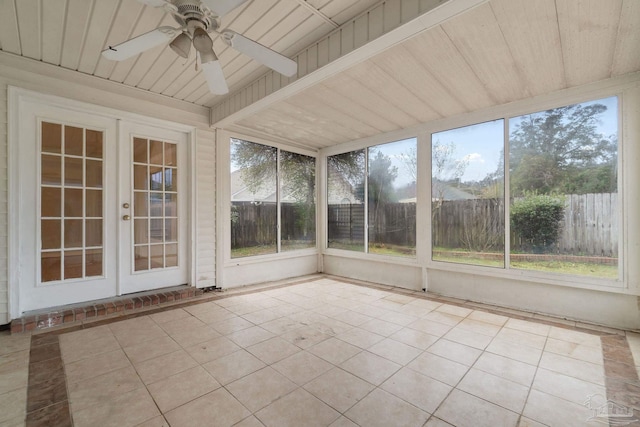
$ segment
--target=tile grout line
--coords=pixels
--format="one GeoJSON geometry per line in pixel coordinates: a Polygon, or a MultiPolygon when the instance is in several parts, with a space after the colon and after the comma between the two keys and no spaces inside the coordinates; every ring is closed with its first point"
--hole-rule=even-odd
{"type": "MultiPolygon", "coordinates": [[[[218,295],[196,301],[185,301],[175,305],[155,308],[138,313],[106,319],[98,322],[86,323],[80,327],[64,329],[57,329],[31,336],[29,366],[29,378],[27,390],[27,426],[38,425],[47,418],[43,419],[37,415],[51,416],[53,414],[43,411],[57,409],[65,410],[68,421],[62,420],[56,424],[46,424],[63,426],[72,425],[64,369],[64,365],[61,361],[59,335],[69,332],[156,313],[218,300],[292,286],[321,279],[316,278],[308,280],[264,287],[257,289],[218,295]],[[64,394],[52,395],[49,401],[38,400],[35,391],[46,383],[42,377],[36,381],[36,376],[32,379],[32,370],[35,372],[43,367],[49,369],[47,379],[62,374],[62,378],[64,394]],[[45,345],[49,351],[57,347],[52,353],[58,357],[42,356],[45,345]],[[60,360],[59,366],[51,366],[56,358],[60,360]]],[[[605,335],[601,332],[589,330],[585,331],[583,327],[565,325],[534,318],[526,318],[523,320],[599,335],[602,343],[607,397],[619,404],[627,401],[619,397],[620,386],[627,386],[623,393],[628,393],[629,385],[633,393],[635,407],[640,407],[640,384],[627,339],[622,335],[605,335]],[[633,367],[633,375],[619,375],[620,365],[633,367]]],[[[443,303],[461,306],[490,313],[496,313],[488,308],[470,306],[462,302],[458,304],[454,302],[416,293],[408,296],[420,299],[432,300],[443,303]]],[[[406,296],[406,292],[355,283],[344,280],[344,282],[357,286],[368,287],[406,296]]],[[[511,313],[497,313],[512,318],[520,318],[511,313]]],[[[540,360],[537,361],[536,373],[539,367],[540,360]]],[[[519,419],[524,416],[521,412],[519,419]]],[[[529,393],[533,387],[529,386],[529,393]]],[[[436,416],[432,414],[428,419],[436,416]]],[[[546,340],[550,339],[547,333],[546,340]]],[[[502,325],[501,330],[507,326],[502,325]]]]}

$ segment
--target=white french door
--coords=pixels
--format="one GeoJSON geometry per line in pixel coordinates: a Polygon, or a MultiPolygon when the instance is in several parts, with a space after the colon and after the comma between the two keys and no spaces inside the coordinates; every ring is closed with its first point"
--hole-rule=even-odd
{"type": "Polygon", "coordinates": [[[185,191],[187,178],[187,134],[138,124],[122,123],[120,130],[121,149],[119,158],[120,194],[119,218],[120,224],[119,286],[122,293],[129,293],[187,283],[188,274],[187,261],[187,191],[185,191]]]}
{"type": "Polygon", "coordinates": [[[18,163],[11,176],[18,181],[16,220],[11,223],[18,225],[17,263],[20,312],[110,297],[140,291],[188,283],[187,241],[188,219],[186,210],[187,192],[187,133],[124,122],[98,114],[50,105],[35,100],[21,102],[18,109],[18,141],[12,141],[18,163]]]}

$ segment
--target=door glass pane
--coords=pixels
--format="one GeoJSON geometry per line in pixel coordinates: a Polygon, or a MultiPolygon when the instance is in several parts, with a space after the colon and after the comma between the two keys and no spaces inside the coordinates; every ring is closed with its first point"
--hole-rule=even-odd
{"type": "Polygon", "coordinates": [[[83,250],[75,250],[73,251],[64,251],[64,279],[70,279],[79,278],[83,277],[83,250]]]}
{"type": "Polygon", "coordinates": [[[147,199],[149,193],[145,192],[140,192],[136,191],[134,194],[134,217],[145,217],[149,215],[148,210],[148,203],[147,199]]]}
{"type": "Polygon", "coordinates": [[[154,192],[149,194],[150,198],[150,216],[155,217],[163,217],[163,193],[158,193],[154,192]]]}
{"type": "Polygon", "coordinates": [[[41,225],[41,235],[42,249],[59,249],[61,246],[61,220],[42,220],[41,225]]]}
{"type": "Polygon", "coordinates": [[[164,141],[133,138],[134,163],[133,167],[134,179],[133,207],[134,219],[134,271],[142,271],[177,266],[178,261],[177,252],[178,231],[176,182],[177,170],[177,144],[164,141]],[[166,242],[170,242],[168,249],[166,242]]]}
{"type": "Polygon", "coordinates": [[[147,165],[134,165],[134,190],[148,190],[147,171],[147,165]]]}
{"type": "Polygon", "coordinates": [[[86,190],[86,217],[102,217],[102,190],[86,190]]]}
{"type": "Polygon", "coordinates": [[[65,188],[64,195],[65,200],[64,202],[65,206],[65,210],[64,215],[67,217],[83,217],[83,189],[71,189],[65,188]]]}
{"type": "Polygon", "coordinates": [[[136,246],[134,249],[134,267],[135,271],[143,271],[149,269],[148,246],[136,246]]]}
{"type": "Polygon", "coordinates": [[[70,126],[65,126],[65,145],[64,152],[66,155],[83,156],[83,148],[84,144],[83,139],[83,130],[84,129],[70,126]]]}
{"type": "Polygon", "coordinates": [[[169,194],[165,194],[165,216],[173,217],[177,216],[178,211],[177,206],[177,194],[173,193],[167,193],[169,194]]]}
{"type": "Polygon", "coordinates": [[[55,153],[61,153],[62,130],[62,126],[58,124],[43,122],[41,131],[42,147],[42,152],[55,153]]]}
{"type": "Polygon", "coordinates": [[[93,247],[102,246],[103,236],[102,237],[103,229],[103,221],[100,219],[89,219],[85,221],[86,232],[86,238],[85,247],[93,247]]]}
{"type": "Polygon", "coordinates": [[[133,144],[134,156],[134,163],[140,163],[147,164],[147,140],[139,138],[134,138],[133,144]]]}
{"type": "Polygon", "coordinates": [[[145,217],[145,219],[134,219],[134,243],[137,244],[148,243],[149,239],[148,234],[148,221],[145,217]]]}
{"type": "Polygon", "coordinates": [[[164,153],[165,157],[164,162],[165,166],[177,166],[177,145],[172,143],[165,143],[164,148],[164,153]]]}
{"type": "Polygon", "coordinates": [[[86,156],[89,157],[102,159],[103,157],[102,132],[90,130],[86,129],[86,156]]]}
{"type": "Polygon", "coordinates": [[[177,169],[173,168],[166,168],[165,171],[165,191],[177,191],[177,169]]]}
{"type": "Polygon", "coordinates": [[[103,256],[102,249],[90,249],[86,250],[85,257],[85,272],[86,276],[102,276],[103,266],[103,256]]]}
{"type": "Polygon", "coordinates": [[[178,244],[166,244],[165,247],[165,267],[174,267],[178,265],[178,244]]]}
{"type": "Polygon", "coordinates": [[[164,232],[165,230],[164,238],[165,242],[178,242],[178,223],[177,219],[165,218],[165,225],[164,232]]]}
{"type": "Polygon", "coordinates": [[[61,217],[61,188],[55,188],[43,187],[41,190],[41,217],[61,217]]]}
{"type": "Polygon", "coordinates": [[[83,184],[83,159],[79,158],[65,157],[64,176],[64,180],[65,186],[70,187],[81,187],[83,184]]]}
{"type": "Polygon", "coordinates": [[[74,219],[70,220],[64,220],[64,248],[78,248],[83,246],[82,242],[83,240],[83,219],[74,219]]]}
{"type": "Polygon", "coordinates": [[[86,160],[86,175],[87,173],[86,181],[87,179],[86,185],[87,187],[98,188],[102,188],[102,176],[103,172],[102,167],[102,161],[92,160],[86,160]]]}
{"type": "Polygon", "coordinates": [[[157,219],[150,219],[150,231],[149,235],[151,243],[159,243],[163,242],[163,218],[157,219]]]}
{"type": "Polygon", "coordinates": [[[156,191],[162,191],[163,187],[163,180],[162,167],[150,166],[149,169],[149,177],[150,189],[156,191]]]}
{"type": "Polygon", "coordinates": [[[95,276],[102,276],[103,272],[103,194],[101,189],[103,163],[101,159],[103,155],[103,132],[79,127],[54,124],[44,122],[42,126],[41,183],[40,213],[41,255],[41,282],[47,282],[95,276]],[[47,153],[64,153],[62,157],[47,153]],[[69,249],[61,252],[60,248],[69,249]]]}
{"type": "Polygon", "coordinates": [[[151,269],[162,268],[164,267],[163,251],[164,245],[150,245],[150,261],[151,269]]]}
{"type": "Polygon", "coordinates": [[[160,141],[151,140],[149,146],[150,164],[159,165],[163,165],[163,143],[160,141]]]}
{"type": "Polygon", "coordinates": [[[61,252],[58,251],[54,252],[43,252],[41,256],[41,281],[43,282],[56,281],[61,280],[61,252]]]}
{"type": "Polygon", "coordinates": [[[42,167],[41,174],[41,183],[44,185],[61,185],[61,161],[62,157],[58,156],[44,155],[43,153],[41,167],[42,167]]]}

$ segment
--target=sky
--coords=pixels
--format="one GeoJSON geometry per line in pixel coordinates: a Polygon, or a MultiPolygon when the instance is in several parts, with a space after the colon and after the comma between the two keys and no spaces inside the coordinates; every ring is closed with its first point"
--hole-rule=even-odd
{"type": "MultiPolygon", "coordinates": [[[[432,142],[437,141],[444,145],[453,142],[455,146],[454,158],[458,161],[467,160],[468,164],[462,177],[461,181],[480,181],[488,174],[496,171],[502,151],[504,140],[503,136],[504,128],[503,120],[500,119],[432,134],[432,142]]],[[[391,159],[392,165],[397,167],[398,175],[394,183],[394,188],[400,188],[410,183],[414,180],[406,165],[402,160],[402,156],[412,152],[417,143],[415,137],[372,147],[386,155],[391,159]]],[[[608,107],[606,112],[602,116],[600,127],[600,132],[607,136],[617,132],[618,125],[617,114],[617,96],[603,99],[585,102],[584,106],[600,102],[608,107]]],[[[509,120],[511,127],[518,123],[518,116],[509,120]]],[[[232,172],[238,168],[232,161],[231,168],[232,172]]]]}
{"type": "MultiPolygon", "coordinates": [[[[488,174],[496,171],[503,146],[503,119],[487,122],[432,134],[432,142],[439,141],[442,145],[454,142],[456,150],[454,154],[456,160],[461,161],[466,157],[469,162],[464,174],[461,178],[462,181],[480,181],[488,174]]],[[[583,103],[584,106],[596,103],[604,104],[607,108],[606,112],[602,114],[599,132],[607,136],[617,132],[618,125],[617,114],[617,97],[611,97],[583,103]]],[[[518,123],[519,117],[509,118],[509,123],[511,128],[518,123]]]]}

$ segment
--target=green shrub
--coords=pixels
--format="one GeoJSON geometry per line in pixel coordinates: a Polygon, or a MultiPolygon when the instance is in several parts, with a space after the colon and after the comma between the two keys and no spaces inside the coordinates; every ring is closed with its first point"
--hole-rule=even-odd
{"type": "Polygon", "coordinates": [[[514,232],[524,240],[526,246],[529,246],[535,252],[543,252],[551,246],[557,241],[562,226],[562,222],[564,214],[564,199],[562,196],[550,195],[528,194],[523,198],[515,200],[511,208],[511,227],[514,232]]]}

